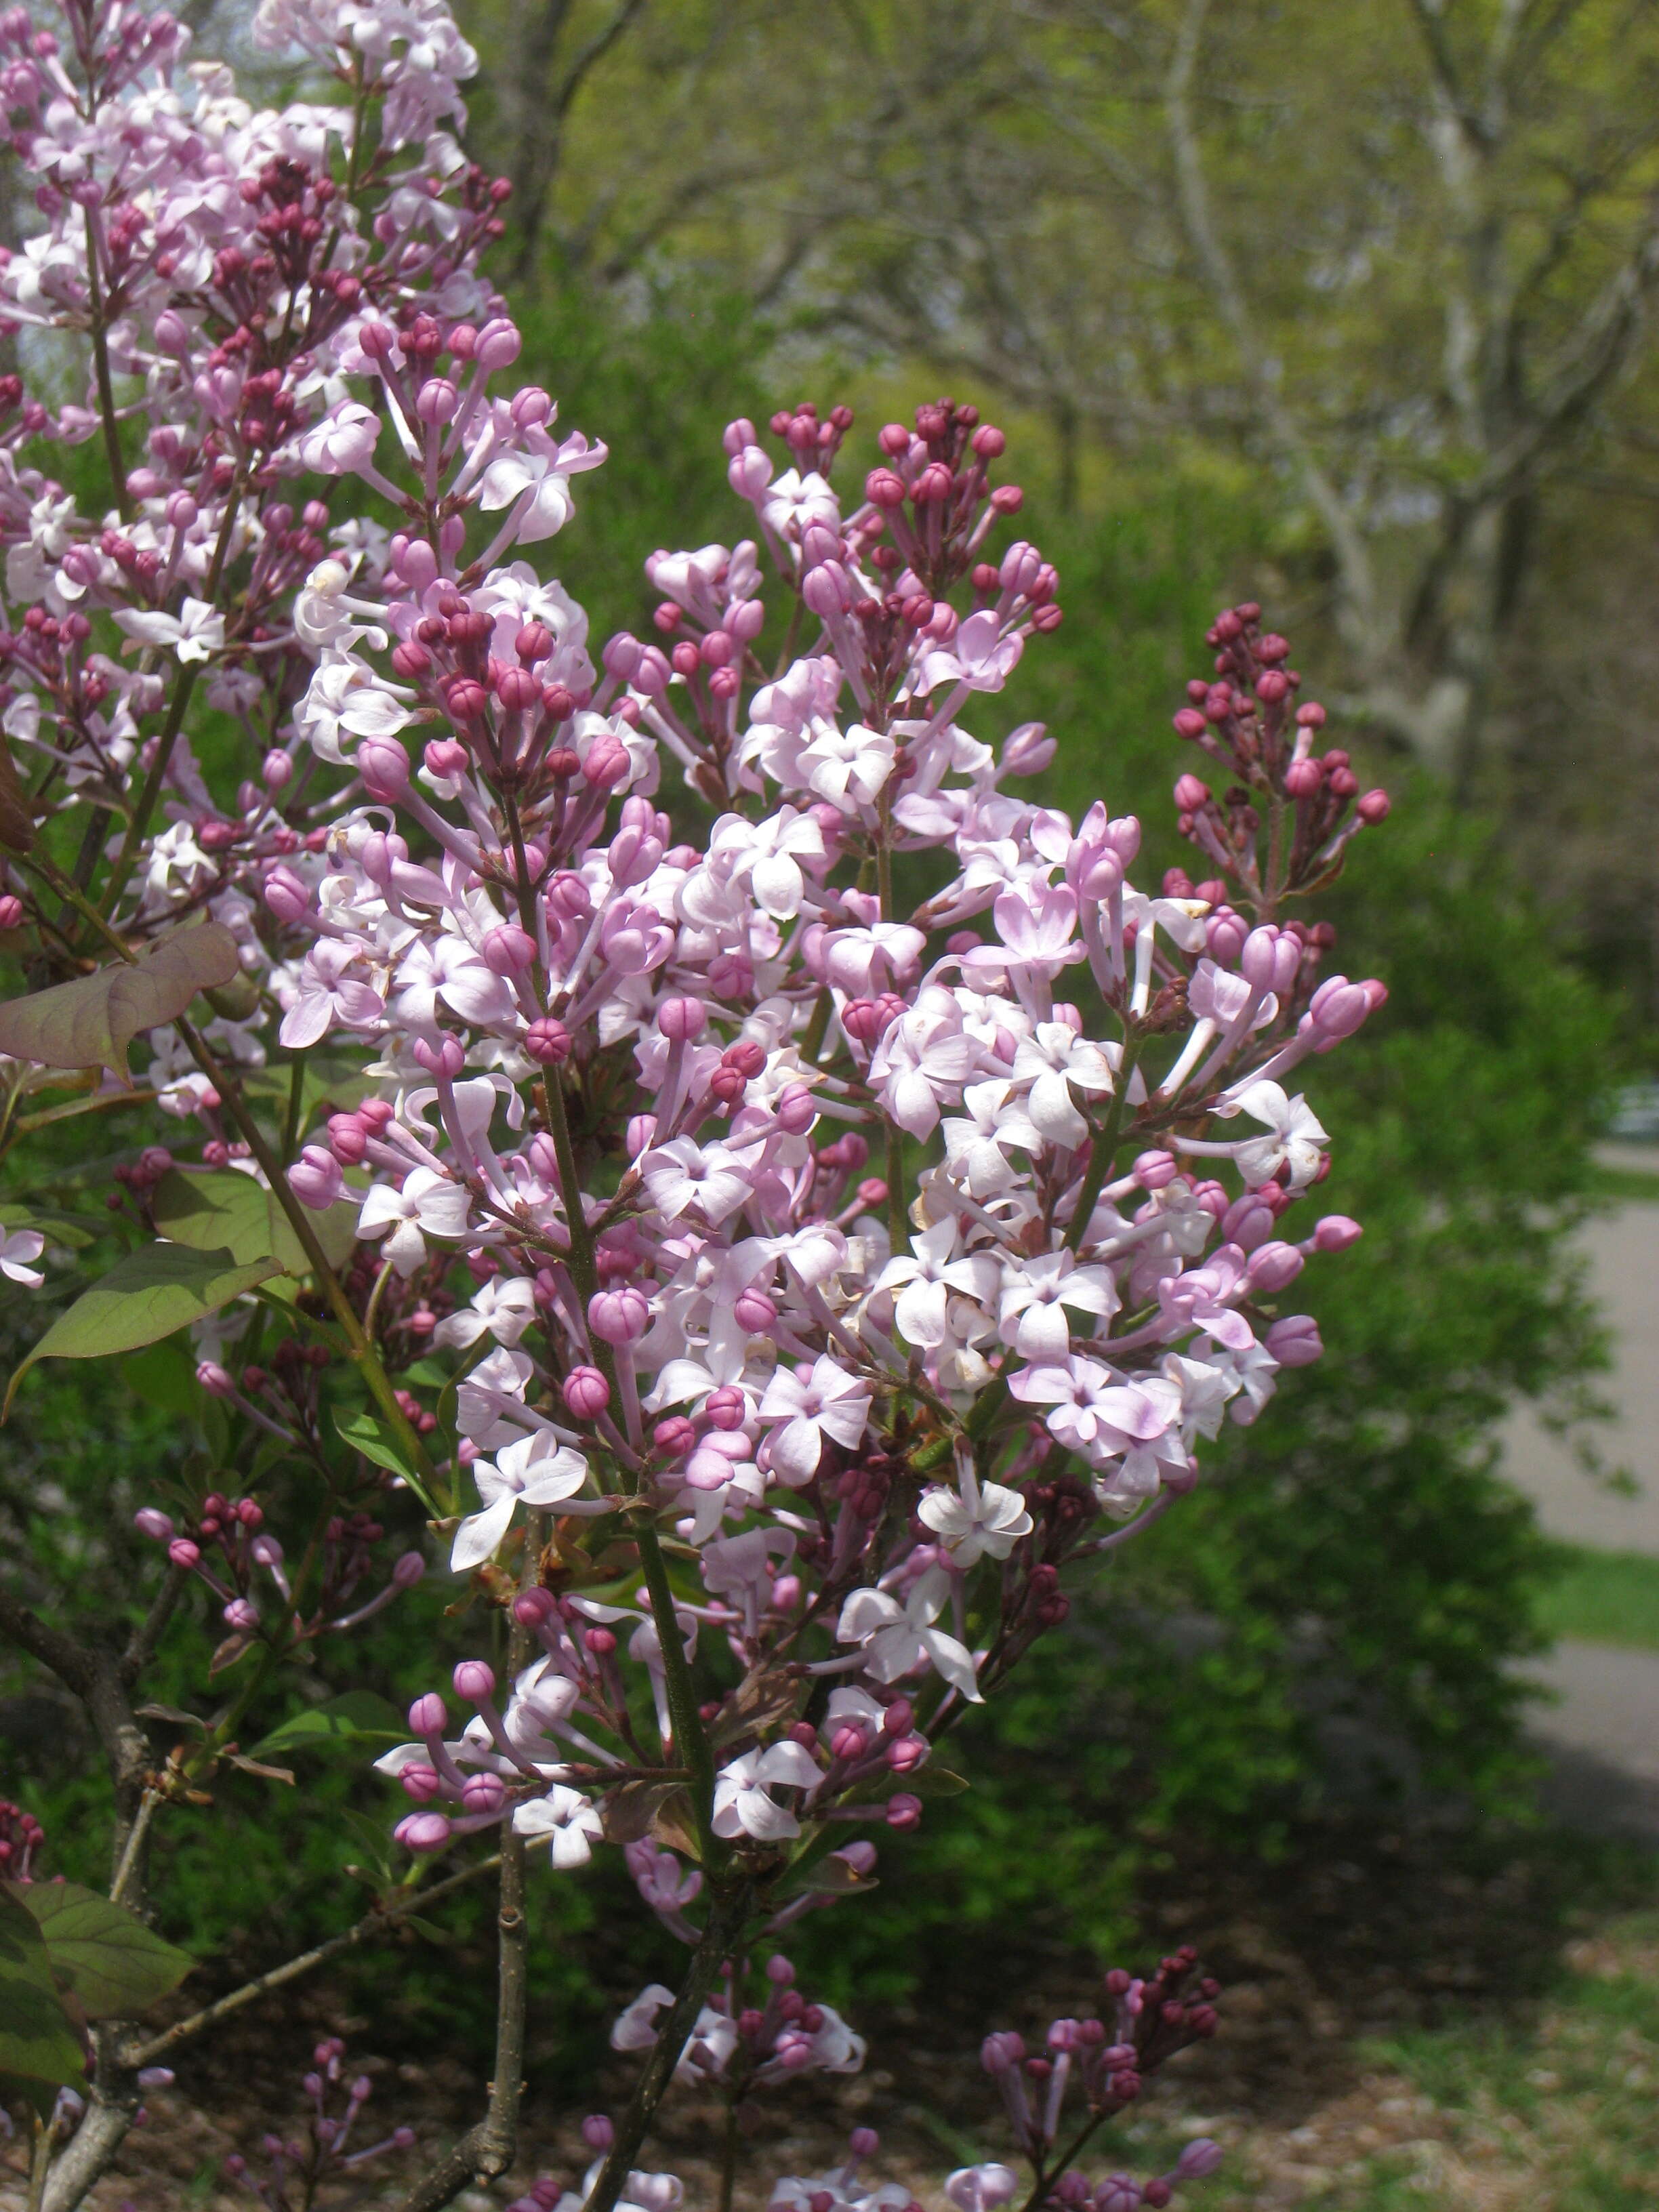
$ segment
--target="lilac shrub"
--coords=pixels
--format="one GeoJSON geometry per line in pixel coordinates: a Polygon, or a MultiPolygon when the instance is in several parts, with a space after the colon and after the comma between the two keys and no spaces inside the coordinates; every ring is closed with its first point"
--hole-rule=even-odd
{"type": "MultiPolygon", "coordinates": [[[[262,111],[161,12],[76,0],[58,34],[0,16],[0,94],[36,216],[0,270],[0,311],[45,398],[0,381],[0,535],[5,543],[0,922],[27,987],[0,1009],[6,1146],[74,1115],[148,1107],[108,1196],[124,1256],[45,1333],[28,1358],[106,1356],[191,1331],[200,1449],[137,1517],[158,1554],[151,1607],[118,1657],[0,1595],[0,1627],[88,1701],[116,1789],[113,1907],[143,1912],[153,1830],[230,1759],[264,1775],[297,1727],[372,1744],[380,1719],[350,1696],[240,1749],[290,1662],[444,1574],[489,1651],[409,1686],[408,1740],[385,1752],[389,1871],[357,1942],[466,1881],[499,1882],[497,2051],[487,2111],[410,2186],[415,2212],[514,2161],[535,1889],[616,1847],[682,1964],[623,2012],[614,2040],[643,2057],[628,2109],[591,2124],[590,2212],[672,2193],[634,2163],[672,2078],[696,2081],[739,2114],[757,2090],[862,2059],[854,2030],[795,1991],[780,1935],[872,1881],[880,1843],[963,1786],[939,1756],[950,1732],[1067,1613],[1069,1583],[1178,1505],[1224,1420],[1249,1421],[1321,1345],[1292,1286],[1360,1230],[1317,1209],[1328,1138],[1300,1084],[1385,995],[1324,969],[1332,933],[1286,915],[1382,817],[1254,605],[1224,611],[1176,728],[1222,772],[1175,786],[1200,873],[1133,889],[1141,829],[1098,801],[1079,820],[1017,792],[1056,751],[1040,725],[995,732],[997,696],[1061,618],[1055,570],[1022,538],[1001,430],[947,398],[880,429],[878,465],[848,483],[848,410],[802,406],[726,432],[735,543],[650,556],[651,623],[600,647],[544,553],[605,453],[514,374],[521,337],[482,268],[507,188],[468,163],[455,137],[473,58],[441,1],[264,0],[258,42],[310,65],[313,97],[262,111]],[[203,1716],[133,1705],[142,1673],[186,1591],[203,1594],[222,1627],[203,1716]],[[81,501],[41,465],[80,444],[107,495],[81,501]]],[[[1100,2122],[1149,2051],[1213,2024],[1183,1965],[1114,1989],[1111,2020],[1058,2023],[1044,2057],[987,2045],[1041,2203],[1159,2205],[1205,2159],[1139,2185],[1054,2162],[1068,2083],[1100,2122]]],[[[158,2033],[88,2015],[85,2118],[44,2160],[40,2203],[70,2212],[113,2158],[153,2063],[270,1979],[158,2033]]],[[[3,1265],[34,1288],[75,1259],[46,1170],[8,1216],[3,1265]]],[[[779,2203],[875,2203],[854,2159],[779,2203]]],[[[1000,2168],[975,2168],[946,2192],[963,2211],[1007,2201],[1000,2168]]],[[[337,2162],[348,2122],[319,2107],[307,2157],[337,2162]]],[[[278,2203],[300,2157],[282,2138],[257,2191],[278,2203]]]]}

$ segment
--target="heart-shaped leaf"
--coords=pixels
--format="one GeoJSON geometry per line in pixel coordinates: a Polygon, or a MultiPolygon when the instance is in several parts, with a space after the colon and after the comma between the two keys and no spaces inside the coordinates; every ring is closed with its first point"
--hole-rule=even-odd
{"type": "Polygon", "coordinates": [[[44,2116],[49,2115],[60,2087],[83,2082],[84,2055],[55,1986],[47,1948],[39,1927],[21,1899],[24,1893],[9,1885],[0,1885],[0,2092],[9,2100],[23,2098],[44,2116]]]}
{"type": "Polygon", "coordinates": [[[195,1964],[188,1954],[165,1942],[128,1911],[89,1889],[74,1883],[40,1882],[13,1891],[40,1930],[55,1980],[72,1995],[88,2020],[132,2016],[174,1988],[195,1964]]]}
{"type": "MultiPolygon", "coordinates": [[[[281,1205],[262,1182],[234,1169],[189,1173],[168,1170],[155,1188],[153,1202],[157,1225],[173,1241],[199,1251],[226,1250],[239,1264],[273,1256],[287,1275],[301,1279],[310,1273],[310,1261],[281,1205]]],[[[345,1200],[313,1216],[313,1224],[331,1266],[343,1261],[356,1243],[360,1202],[345,1200]]]]}
{"type": "Polygon", "coordinates": [[[4,1419],[23,1375],[40,1359],[46,1358],[89,1358],[127,1352],[155,1341],[216,1310],[279,1271],[279,1262],[269,1258],[239,1267],[225,1250],[201,1254],[175,1243],[155,1243],[129,1255],[58,1318],[13,1374],[0,1414],[4,1419]]]}
{"type": "Polygon", "coordinates": [[[145,949],[132,964],[119,964],[0,1006],[0,1053],[58,1068],[108,1068],[125,1080],[128,1048],[134,1035],[182,1015],[198,991],[228,981],[241,971],[236,941],[222,924],[210,921],[178,928],[145,949]]]}
{"type": "Polygon", "coordinates": [[[264,1759],[279,1753],[291,1754],[303,1750],[323,1749],[339,1743],[401,1744],[410,1738],[405,1719],[390,1702],[370,1691],[353,1691],[294,1715],[252,1747],[252,1755],[264,1759]]]}

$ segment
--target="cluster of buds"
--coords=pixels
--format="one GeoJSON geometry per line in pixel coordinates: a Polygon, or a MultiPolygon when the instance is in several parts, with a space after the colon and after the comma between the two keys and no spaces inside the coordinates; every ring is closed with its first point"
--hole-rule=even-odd
{"type": "Polygon", "coordinates": [[[415,2142],[414,2130],[402,2124],[378,2142],[356,2148],[349,2148],[360,2117],[372,2094],[372,2084],[365,2074],[348,2077],[345,2045],[338,2038],[327,2038],[314,2047],[312,2067],[301,2084],[309,2108],[304,2134],[267,2133],[259,2143],[264,2170],[257,2172],[246,2156],[234,2153],[224,2160],[225,2178],[272,2212],[307,2212],[329,2182],[355,2173],[369,2162],[392,2152],[408,2151],[415,2142]]]}
{"type": "Polygon", "coordinates": [[[34,1859],[46,1841],[46,1831],[40,1822],[21,1806],[7,1799],[0,1799],[0,1879],[22,1885],[34,1879],[34,1859]]]}
{"type": "MultiPolygon", "coordinates": [[[[262,1610],[275,1595],[274,1613],[285,1649],[313,1641],[325,1632],[349,1630],[375,1614],[422,1580],[426,1562],[418,1550],[405,1550],[393,1561],[383,1582],[365,1598],[360,1595],[364,1581],[378,1569],[377,1553],[387,1533],[382,1524],[363,1511],[332,1514],[324,1523],[305,1588],[290,1581],[283,1544],[265,1526],[265,1509],[251,1495],[234,1499],[212,1491],[181,1524],[157,1506],[140,1508],[133,1518],[139,1533],[166,1547],[169,1565],[200,1580],[218,1604],[229,1637],[216,1662],[222,1667],[274,1629],[262,1610]]],[[[197,1376],[210,1396],[229,1400],[255,1420],[262,1419],[222,1368],[203,1362],[197,1376]]],[[[242,1381],[251,1388],[262,1387],[262,1370],[245,1371],[242,1381]]]]}
{"type": "Polygon", "coordinates": [[[1317,702],[1296,702],[1303,678],[1287,664],[1291,647],[1284,637],[1261,629],[1261,605],[1248,602],[1221,611],[1206,637],[1215,652],[1213,679],[1194,678],[1188,686],[1189,703],[1173,718],[1176,734],[1196,744],[1237,779],[1218,799],[1202,779],[1188,772],[1174,787],[1179,829],[1218,872],[1218,881],[1175,895],[1206,896],[1219,907],[1232,892],[1258,915],[1273,907],[1280,898],[1319,890],[1338,872],[1346,845],[1361,829],[1386,820],[1391,803],[1382,788],[1363,793],[1346,749],[1315,750],[1328,716],[1317,702]]]}
{"type": "Polygon", "coordinates": [[[1011,2031],[993,2033],[981,2045],[981,2064],[997,2084],[1021,2152],[1040,2167],[1060,2137],[1066,2094],[1075,2086],[1092,2118],[1109,2118],[1140,2098],[1146,2078],[1178,2051],[1216,2034],[1219,1984],[1200,1973],[1194,1951],[1184,1947],[1162,1960],[1155,1973],[1141,1979],[1115,1967],[1104,1977],[1107,2016],[1057,2020],[1048,2029],[1042,2053],[1029,2053],[1024,2038],[1011,2031]]]}

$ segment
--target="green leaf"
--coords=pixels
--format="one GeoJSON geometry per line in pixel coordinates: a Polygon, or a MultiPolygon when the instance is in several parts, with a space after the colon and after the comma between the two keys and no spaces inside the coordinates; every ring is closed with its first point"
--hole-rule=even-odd
{"type": "Polygon", "coordinates": [[[127,1050],[134,1035],[178,1018],[200,990],[227,982],[240,972],[237,944],[229,931],[217,922],[207,921],[173,931],[142,951],[133,964],[119,964],[0,1006],[0,1053],[57,1068],[108,1068],[122,1081],[127,1078],[127,1050]]]}
{"type": "Polygon", "coordinates": [[[122,1378],[137,1398],[155,1409],[181,1419],[200,1416],[204,1401],[196,1378],[196,1364],[185,1339],[179,1335],[144,1348],[122,1360],[122,1378]]]}
{"type": "Polygon", "coordinates": [[[59,1316],[14,1373],[0,1410],[0,1420],[5,1418],[21,1378],[38,1360],[46,1358],[86,1358],[107,1357],[151,1344],[228,1304],[277,1271],[277,1262],[269,1258],[238,1267],[226,1251],[199,1253],[174,1243],[155,1243],[129,1255],[59,1316]]]}
{"type": "MultiPolygon", "coordinates": [[[[271,1256],[281,1262],[283,1274],[301,1279],[310,1273],[310,1261],[282,1206],[270,1191],[252,1176],[231,1169],[186,1173],[173,1168],[165,1174],[155,1190],[154,1202],[156,1224],[172,1240],[197,1250],[226,1250],[240,1264],[271,1256]]],[[[343,1200],[313,1217],[313,1224],[331,1266],[343,1261],[355,1243],[359,1204],[343,1200]]]]}
{"type": "Polygon", "coordinates": [[[188,1954],[163,1941],[132,1913],[89,1889],[73,1883],[37,1882],[14,1893],[39,1927],[54,1977],[73,1996],[89,2020],[135,2015],[175,1987],[196,1963],[188,1954]]]}
{"type": "Polygon", "coordinates": [[[107,1224],[53,1211],[16,1203],[0,1204],[0,1228],[8,1231],[33,1228],[40,1231],[50,1243],[75,1250],[84,1249],[106,1231],[107,1224]]]}
{"type": "Polygon", "coordinates": [[[252,1756],[264,1759],[276,1753],[324,1749],[342,1742],[398,1744],[410,1740],[405,1719],[389,1701],[371,1692],[359,1689],[296,1713],[252,1747],[252,1756]]]}
{"type": "Polygon", "coordinates": [[[27,2100],[44,2117],[49,2114],[59,2087],[84,2081],[84,2054],[54,1984],[47,1947],[33,1916],[21,1901],[26,1892],[8,1884],[0,1886],[0,2095],[27,2100]]]}
{"type": "Polygon", "coordinates": [[[336,1428],[342,1439],[378,1466],[419,1483],[415,1470],[387,1421],[367,1411],[347,1416],[336,1415],[336,1428]]]}
{"type": "Polygon", "coordinates": [[[899,1789],[925,1798],[954,1796],[964,1793],[970,1786],[968,1781],[957,1773],[928,1761],[921,1768],[899,1778],[899,1789]]]}

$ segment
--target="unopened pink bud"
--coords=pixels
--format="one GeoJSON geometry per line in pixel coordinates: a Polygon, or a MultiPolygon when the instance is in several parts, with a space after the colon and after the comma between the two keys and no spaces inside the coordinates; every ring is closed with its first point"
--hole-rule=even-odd
{"type": "Polygon", "coordinates": [[[1355,1033],[1368,1018],[1372,1009],[1370,998],[1363,985],[1350,983],[1345,976],[1329,978],[1314,993],[1309,1009],[1315,1024],[1325,1038],[1334,1041],[1355,1033]]]}
{"type": "Polygon", "coordinates": [[[762,1334],[769,1330],[776,1320],[778,1309],[771,1297],[751,1286],[740,1294],[734,1304],[734,1316],[740,1326],[750,1334],[762,1334]]]}
{"type": "Polygon", "coordinates": [[[371,798],[387,802],[395,801],[407,788],[410,779],[410,763],[404,747],[390,738],[365,738],[360,744],[356,763],[364,787],[371,798]]]}
{"type": "Polygon", "coordinates": [[[463,1660],[454,1667],[452,1679],[457,1695],[470,1703],[477,1704],[493,1698],[496,1685],[495,1673],[487,1662],[480,1660],[463,1660]]]}
{"type": "Polygon", "coordinates": [[[433,1853],[442,1850],[449,1842],[452,1832],[451,1823],[445,1815],[432,1810],[424,1810],[406,1814],[393,1828],[394,1839],[404,1847],[416,1853],[433,1853]]]}
{"type": "Polygon", "coordinates": [[[744,1392],[736,1385],[726,1384],[710,1394],[704,1408],[705,1415],[713,1427],[723,1432],[732,1433],[742,1426],[747,1413],[747,1402],[744,1392]]]}
{"type": "Polygon", "coordinates": [[[578,1419],[586,1420],[594,1419],[608,1407],[611,1396],[610,1387],[604,1375],[593,1366],[582,1366],[574,1370],[563,1382],[562,1393],[567,1409],[578,1419]]]}
{"type": "Polygon", "coordinates": [[[234,1393],[235,1386],[232,1376],[222,1366],[212,1361],[204,1360],[198,1364],[195,1376],[198,1385],[210,1396],[222,1399],[229,1398],[234,1393]]]}
{"type": "Polygon", "coordinates": [[[408,1711],[408,1723],[412,1734],[422,1738],[441,1737],[447,1727],[449,1716],[442,1698],[436,1692],[425,1693],[412,1703],[408,1711]]]}
{"type": "Polygon", "coordinates": [[[1323,1348],[1316,1322],[1310,1316],[1288,1316],[1273,1324],[1263,1342],[1271,1357],[1285,1368],[1296,1368],[1312,1364],[1322,1356],[1323,1348]]]}
{"type": "Polygon", "coordinates": [[[1251,1257],[1247,1279],[1251,1291],[1270,1296],[1285,1288],[1300,1273],[1304,1264],[1304,1255],[1295,1247],[1277,1239],[1261,1244],[1251,1257]]]}
{"type": "Polygon", "coordinates": [[[487,932],[480,946],[485,963],[495,975],[508,979],[526,973],[533,966],[537,954],[535,940],[520,926],[507,923],[487,932]]]}
{"type": "Polygon", "coordinates": [[[617,1346],[631,1343],[644,1336],[649,1325],[650,1315],[647,1300],[639,1289],[630,1285],[597,1293],[589,1302],[587,1316],[590,1327],[601,1340],[617,1346]]]}
{"type": "Polygon", "coordinates": [[[549,1017],[539,1018],[530,1024],[524,1041],[526,1052],[532,1060],[543,1066],[558,1066],[569,1057],[571,1044],[570,1034],[562,1023],[549,1017]]]}
{"type": "Polygon", "coordinates": [[[511,365],[519,356],[523,342],[516,325],[506,318],[494,318],[483,325],[477,335],[473,356],[488,375],[511,365]]]}
{"type": "Polygon", "coordinates": [[[1364,1234],[1362,1224],[1348,1217],[1329,1216],[1322,1218],[1316,1224],[1313,1240],[1316,1249],[1322,1253],[1335,1253],[1346,1249],[1364,1234]]]}
{"type": "Polygon", "coordinates": [[[707,1024],[707,1010],[699,1000],[689,997],[678,997],[665,1000],[658,1010],[657,1021],[661,1034],[672,1042],[690,1042],[700,1035],[707,1024]]]}
{"type": "Polygon", "coordinates": [[[608,2153],[616,2141],[614,2125],[607,2116],[601,2114],[591,2114],[584,2118],[580,2124],[581,2137],[587,2148],[598,2154],[608,2153]]]}
{"type": "Polygon", "coordinates": [[[322,1212],[339,1200],[344,1187],[341,1164],[333,1152],[318,1145],[307,1145],[287,1171],[289,1188],[307,1207],[322,1212]]]}
{"type": "Polygon", "coordinates": [[[174,1524],[170,1516],[155,1507],[145,1507],[138,1510],[133,1516],[133,1524],[139,1532],[152,1540],[168,1541],[173,1535],[174,1524]]]}
{"type": "Polygon", "coordinates": [[[1356,802],[1355,811],[1361,820],[1370,825],[1375,825],[1386,819],[1391,810],[1391,803],[1388,792],[1377,787],[1364,794],[1356,802]]]}

